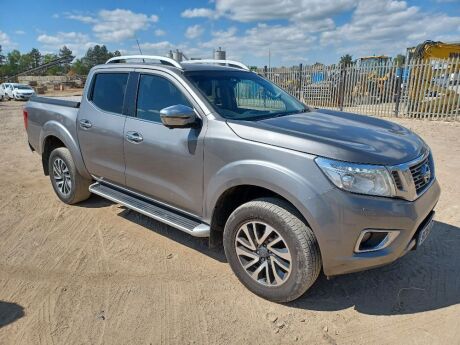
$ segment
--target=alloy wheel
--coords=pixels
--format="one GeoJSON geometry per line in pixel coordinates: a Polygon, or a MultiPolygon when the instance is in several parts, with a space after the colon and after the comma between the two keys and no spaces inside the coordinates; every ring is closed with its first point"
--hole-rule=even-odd
{"type": "Polygon", "coordinates": [[[72,182],[70,172],[65,162],[60,158],[56,158],[53,163],[53,177],[58,190],[62,195],[66,197],[70,194],[72,186],[72,182]]]}
{"type": "Polygon", "coordinates": [[[281,285],[286,282],[290,275],[292,262],[291,253],[285,240],[278,231],[266,223],[259,221],[251,221],[243,224],[238,230],[235,240],[236,253],[240,263],[247,274],[253,279],[262,285],[272,287],[281,285]]]}

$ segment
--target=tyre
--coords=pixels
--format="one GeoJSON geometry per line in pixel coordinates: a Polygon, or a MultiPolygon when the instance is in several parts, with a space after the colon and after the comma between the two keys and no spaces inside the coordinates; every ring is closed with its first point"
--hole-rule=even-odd
{"type": "Polygon", "coordinates": [[[237,208],[230,216],[225,226],[224,233],[224,248],[227,259],[233,271],[240,281],[252,292],[266,299],[276,302],[288,302],[296,299],[305,293],[316,280],[321,270],[321,256],[317,241],[311,229],[304,223],[296,210],[288,203],[276,198],[262,198],[244,204],[237,208]]]}
{"type": "Polygon", "coordinates": [[[70,152],[66,147],[55,148],[51,153],[48,164],[50,179],[54,190],[60,200],[67,204],[74,204],[82,201],[88,199],[90,195],[89,188],[91,181],[81,176],[77,170],[70,152]]]}

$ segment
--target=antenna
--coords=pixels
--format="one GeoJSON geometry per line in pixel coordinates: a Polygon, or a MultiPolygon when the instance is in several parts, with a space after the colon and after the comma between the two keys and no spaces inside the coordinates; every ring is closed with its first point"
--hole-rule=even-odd
{"type": "MultiPolygon", "coordinates": [[[[143,55],[142,50],[141,50],[139,42],[137,38],[136,39],[136,40],[140,54],[143,55]]],[[[146,62],[144,61],[146,60],[142,59],[144,63],[146,62]]]]}
{"type": "Polygon", "coordinates": [[[140,45],[138,39],[136,39],[136,40],[140,54],[143,55],[142,51],[140,47],[140,45]]]}

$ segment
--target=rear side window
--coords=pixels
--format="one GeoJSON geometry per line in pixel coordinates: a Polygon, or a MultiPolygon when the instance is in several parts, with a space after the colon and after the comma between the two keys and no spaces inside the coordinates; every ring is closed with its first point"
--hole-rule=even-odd
{"type": "Polygon", "coordinates": [[[141,75],[139,85],[136,114],[138,118],[156,122],[161,122],[160,115],[160,109],[174,105],[185,105],[191,107],[193,107],[182,92],[170,81],[162,77],[150,75],[141,75]]]}
{"type": "Polygon", "coordinates": [[[115,113],[122,114],[123,104],[128,78],[128,73],[100,73],[95,75],[92,89],[91,100],[97,107],[105,111],[115,113]]]}

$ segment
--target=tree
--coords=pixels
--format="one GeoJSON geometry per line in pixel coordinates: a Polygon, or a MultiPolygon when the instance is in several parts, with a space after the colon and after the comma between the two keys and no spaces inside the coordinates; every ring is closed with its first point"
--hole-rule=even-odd
{"type": "MultiPolygon", "coordinates": [[[[46,75],[60,75],[63,73],[63,69],[61,66],[57,65],[49,68],[46,71],[46,75]]],[[[43,57],[43,63],[45,64],[57,59],[58,59],[58,56],[55,54],[45,54],[43,57]]]]}
{"type": "Polygon", "coordinates": [[[68,47],[64,45],[59,51],[59,57],[62,58],[68,58],[69,60],[68,62],[64,63],[60,66],[62,75],[63,74],[67,74],[70,71],[71,67],[71,60],[73,60],[74,56],[73,58],[72,52],[68,47]]]}
{"type": "Polygon", "coordinates": [[[64,45],[59,51],[59,57],[70,57],[68,58],[72,57],[72,50],[71,50],[66,46],[64,45]]]}
{"type": "Polygon", "coordinates": [[[88,74],[89,70],[93,67],[99,64],[103,64],[109,59],[115,56],[121,56],[121,53],[117,50],[113,52],[108,51],[105,45],[96,45],[89,48],[86,53],[84,57],[75,61],[72,67],[72,71],[76,74],[80,75],[84,75],[88,74]]]}
{"type": "Polygon", "coordinates": [[[21,57],[21,53],[17,50],[13,50],[7,54],[6,63],[3,67],[4,75],[6,76],[10,76],[16,74],[17,72],[18,74],[21,57]]]}
{"type": "Polygon", "coordinates": [[[352,56],[349,54],[347,54],[345,55],[340,58],[340,62],[339,63],[343,66],[347,66],[352,64],[352,56]]]}
{"type": "Polygon", "coordinates": [[[0,44],[0,66],[3,65],[4,65],[5,61],[5,57],[2,53],[2,47],[0,44]]]}
{"type": "Polygon", "coordinates": [[[406,59],[404,55],[400,54],[398,54],[394,59],[394,61],[397,66],[401,66],[404,65],[405,61],[405,59],[406,59]]]}
{"type": "Polygon", "coordinates": [[[88,74],[89,70],[87,66],[84,62],[83,59],[76,59],[71,68],[71,72],[78,75],[84,75],[88,74]]]}
{"type": "Polygon", "coordinates": [[[41,63],[42,57],[40,52],[37,48],[33,48],[28,54],[30,57],[31,66],[27,66],[31,68],[38,67],[41,63]]]}

